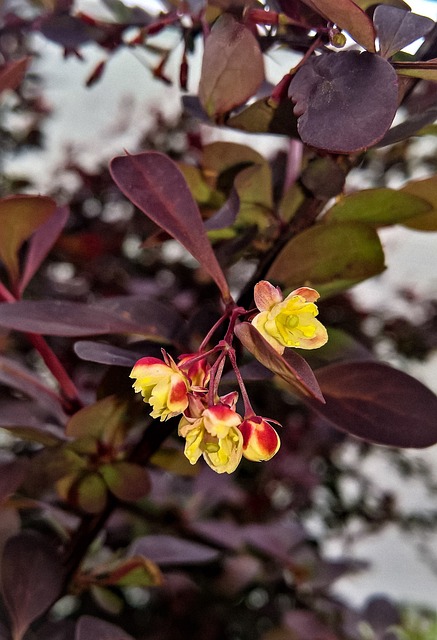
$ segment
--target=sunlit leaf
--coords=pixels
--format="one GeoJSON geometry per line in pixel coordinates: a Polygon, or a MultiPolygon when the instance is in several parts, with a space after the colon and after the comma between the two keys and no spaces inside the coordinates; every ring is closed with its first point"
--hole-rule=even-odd
{"type": "Polygon", "coordinates": [[[325,53],[319,56],[313,56],[298,70],[291,83],[289,94],[295,105],[294,111],[298,117],[298,132],[303,141],[310,146],[338,153],[350,153],[362,150],[376,144],[390,127],[397,109],[398,95],[397,76],[392,66],[380,56],[368,52],[347,51],[335,53],[325,53]]]}
{"type": "Polygon", "coordinates": [[[422,198],[430,203],[432,209],[428,212],[407,220],[403,224],[410,228],[422,231],[437,231],[437,174],[424,180],[408,182],[401,192],[407,194],[422,198]]]}
{"type": "Polygon", "coordinates": [[[200,212],[182,174],[175,163],[165,155],[157,152],[147,152],[135,155],[118,156],[112,160],[110,167],[112,177],[122,192],[142,211],[154,222],[177,240],[192,254],[215,281],[225,301],[230,299],[229,288],[206,234],[200,212]]]}
{"type": "Polygon", "coordinates": [[[238,325],[235,329],[235,333],[239,339],[247,349],[260,362],[271,371],[286,381],[294,392],[300,397],[305,396],[310,396],[316,399],[320,402],[323,402],[323,396],[312,370],[303,358],[291,349],[286,349],[283,355],[279,355],[261,335],[258,330],[249,323],[245,322],[238,325]]]}
{"type": "Polygon", "coordinates": [[[403,191],[399,191],[387,188],[378,188],[359,191],[350,195],[340,198],[325,215],[324,219],[337,222],[352,221],[362,222],[378,226],[401,223],[410,218],[428,212],[432,207],[426,200],[403,191]]]}
{"type": "Polygon", "coordinates": [[[381,273],[384,269],[384,255],[378,235],[372,227],[356,222],[332,222],[313,226],[290,240],[273,263],[267,275],[267,280],[279,282],[283,287],[293,289],[302,285],[315,287],[323,296],[346,289],[361,281],[381,273]]]}
{"type": "Polygon", "coordinates": [[[248,27],[237,21],[231,14],[223,14],[216,21],[205,43],[198,96],[202,105],[210,117],[218,116],[245,102],[249,98],[255,94],[264,79],[264,69],[262,52],[256,39],[248,27]]]}
{"type": "Polygon", "coordinates": [[[150,559],[158,565],[163,567],[176,565],[180,566],[204,564],[212,562],[218,559],[219,553],[217,550],[202,544],[179,538],[169,535],[149,535],[136,539],[132,544],[129,551],[129,555],[133,556],[140,555],[150,559]]]}
{"type": "Polygon", "coordinates": [[[392,6],[380,5],[376,7],[373,15],[373,19],[377,32],[380,50],[379,52],[382,57],[389,58],[394,54],[413,42],[425,35],[433,28],[434,22],[429,18],[401,9],[392,6]]]}
{"type": "Polygon", "coordinates": [[[111,492],[118,498],[125,501],[136,501],[146,496],[150,489],[150,478],[146,469],[136,464],[123,461],[119,461],[111,464],[107,464],[99,466],[99,472],[102,476],[111,492]]]}
{"type": "Polygon", "coordinates": [[[14,640],[21,640],[29,625],[50,607],[55,601],[59,595],[62,587],[63,575],[62,569],[54,548],[50,547],[41,537],[25,532],[12,537],[7,541],[4,550],[1,568],[1,588],[5,605],[12,623],[14,640]]]}
{"type": "Polygon", "coordinates": [[[375,32],[372,21],[369,17],[356,3],[351,0],[302,0],[309,6],[321,14],[328,20],[332,22],[349,33],[352,38],[370,52],[375,52],[375,32]]]}
{"type": "Polygon", "coordinates": [[[75,640],[134,640],[132,636],[129,635],[119,627],[96,617],[86,615],[80,617],[76,626],[75,640]]]}
{"type": "Polygon", "coordinates": [[[333,364],[317,370],[316,375],[326,401],[325,405],[308,400],[313,407],[333,425],[352,435],[374,443],[396,447],[419,448],[431,446],[437,442],[437,396],[421,383],[407,374],[381,363],[360,361],[354,362],[333,364]]]}
{"type": "Polygon", "coordinates": [[[17,285],[19,277],[19,260],[18,253],[23,243],[42,225],[53,215],[57,204],[50,198],[41,196],[21,195],[15,195],[0,199],[0,259],[4,264],[8,272],[10,281],[13,286],[17,285]]]}

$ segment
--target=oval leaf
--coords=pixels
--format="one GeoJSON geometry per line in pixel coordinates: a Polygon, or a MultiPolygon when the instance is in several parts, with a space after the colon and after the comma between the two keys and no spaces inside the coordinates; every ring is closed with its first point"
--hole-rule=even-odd
{"type": "Polygon", "coordinates": [[[40,537],[27,533],[22,533],[10,538],[5,544],[1,568],[1,586],[4,602],[11,620],[14,640],[20,640],[31,623],[41,615],[55,602],[61,591],[63,580],[63,572],[54,550],[40,537]]]}
{"type": "Polygon", "coordinates": [[[242,104],[257,91],[264,79],[263,57],[258,42],[248,27],[236,21],[234,17],[229,14],[223,14],[216,21],[205,43],[199,88],[199,98],[202,105],[210,117],[221,115],[242,104]]]}
{"type": "Polygon", "coordinates": [[[0,326],[15,330],[55,336],[79,336],[100,335],[108,333],[134,333],[163,340],[172,336],[180,329],[182,319],[175,310],[160,302],[137,297],[126,296],[112,298],[93,304],[56,300],[20,301],[13,303],[0,303],[0,326]]]}
{"type": "Polygon", "coordinates": [[[150,489],[150,478],[146,469],[136,464],[122,461],[100,466],[99,471],[111,492],[118,498],[125,501],[136,501],[147,495],[150,489]]]}
{"type": "Polygon", "coordinates": [[[338,222],[349,221],[356,221],[379,226],[400,223],[407,219],[431,211],[432,207],[428,201],[403,191],[398,191],[388,188],[362,190],[342,198],[325,214],[325,220],[338,222]]]}
{"type": "Polygon", "coordinates": [[[397,52],[428,33],[434,27],[434,23],[430,18],[415,14],[409,11],[386,5],[378,5],[374,11],[373,18],[377,31],[380,48],[379,54],[385,58],[389,58],[397,52]]]}
{"type": "Polygon", "coordinates": [[[381,273],[384,269],[384,255],[378,235],[375,230],[368,226],[357,222],[349,222],[339,223],[333,222],[325,224],[318,224],[291,239],[271,266],[266,279],[280,283],[286,288],[293,288],[303,285],[314,287],[323,295],[329,294],[343,290],[358,282],[381,273]]]}
{"type": "Polygon", "coordinates": [[[298,132],[304,142],[309,145],[336,153],[350,153],[362,150],[375,144],[381,139],[389,128],[396,113],[398,97],[397,76],[392,66],[380,56],[366,52],[349,51],[336,53],[326,53],[312,58],[297,71],[290,85],[289,95],[295,104],[295,113],[298,117],[298,132]]]}
{"type": "Polygon", "coordinates": [[[0,259],[4,264],[8,272],[11,284],[15,286],[18,282],[19,276],[19,258],[18,253],[24,241],[28,239],[40,226],[46,222],[55,211],[56,203],[49,197],[25,195],[16,195],[0,199],[0,259]]]}
{"type": "Polygon", "coordinates": [[[406,221],[404,225],[410,228],[422,231],[437,231],[437,174],[424,180],[410,182],[402,189],[402,193],[416,196],[424,199],[428,201],[432,207],[430,211],[406,221]]]}
{"type": "Polygon", "coordinates": [[[113,624],[107,622],[101,619],[86,615],[80,617],[76,625],[75,640],[134,640],[131,636],[126,633],[119,627],[113,624]]]}
{"type": "Polygon", "coordinates": [[[303,358],[291,349],[286,349],[282,356],[277,353],[262,336],[256,328],[249,323],[244,322],[235,327],[235,333],[242,343],[247,349],[257,360],[271,371],[285,380],[299,397],[305,397],[310,396],[321,402],[324,402],[323,396],[312,370],[303,358]]]}
{"type": "Polygon", "coordinates": [[[193,565],[209,563],[215,561],[220,556],[217,550],[205,545],[177,538],[170,535],[150,535],[136,539],[130,547],[129,555],[132,556],[140,555],[149,558],[157,564],[162,566],[185,565],[193,565]]]}
{"type": "Polygon", "coordinates": [[[325,405],[308,400],[313,408],[335,426],[350,434],[374,443],[396,447],[419,448],[431,446],[437,442],[437,396],[421,383],[407,374],[382,363],[360,361],[335,364],[317,370],[316,375],[326,401],[325,405]]]}
{"type": "Polygon", "coordinates": [[[135,155],[118,156],[112,160],[110,167],[112,178],[127,198],[154,222],[184,246],[210,275],[216,283],[225,301],[230,301],[229,288],[224,275],[205,232],[201,215],[182,173],[174,162],[162,153],[154,152],[147,152],[135,155]]]}

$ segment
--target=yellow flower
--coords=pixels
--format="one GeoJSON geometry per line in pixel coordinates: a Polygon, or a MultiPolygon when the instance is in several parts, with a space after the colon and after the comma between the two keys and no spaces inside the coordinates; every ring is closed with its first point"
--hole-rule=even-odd
{"type": "Polygon", "coordinates": [[[141,392],[144,401],[152,406],[151,416],[162,421],[180,414],[188,407],[188,400],[189,381],[169,356],[165,354],[166,363],[154,357],[145,357],[136,362],[129,377],[136,379],[133,385],[135,392],[141,392]]]}
{"type": "Polygon", "coordinates": [[[275,430],[266,420],[259,416],[254,416],[243,421],[239,428],[243,436],[243,456],[249,460],[257,462],[270,460],[277,452],[280,446],[280,438],[275,430]]]}
{"type": "Polygon", "coordinates": [[[204,410],[199,418],[182,417],[179,426],[178,434],[186,439],[185,454],[191,464],[195,464],[202,455],[209,466],[218,473],[232,473],[241,461],[243,442],[243,437],[238,427],[241,422],[241,416],[230,407],[220,402],[204,410]]]}
{"type": "Polygon", "coordinates": [[[326,343],[328,338],[326,329],[316,318],[318,311],[315,301],[319,298],[318,292],[312,288],[302,287],[293,291],[284,299],[281,291],[266,281],[261,281],[255,286],[254,297],[256,305],[260,312],[252,320],[253,325],[270,345],[281,355],[286,347],[297,347],[303,349],[312,349],[320,347],[326,343]]]}

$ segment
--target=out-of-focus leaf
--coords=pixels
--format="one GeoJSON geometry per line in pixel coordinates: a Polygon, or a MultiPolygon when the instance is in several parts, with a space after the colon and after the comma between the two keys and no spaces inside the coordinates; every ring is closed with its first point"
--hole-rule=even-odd
{"type": "Polygon", "coordinates": [[[363,190],[341,198],[325,215],[324,220],[337,222],[352,221],[362,222],[378,226],[400,223],[415,216],[428,212],[432,207],[428,201],[403,191],[399,191],[387,188],[363,190]]]}
{"type": "Polygon", "coordinates": [[[267,162],[263,156],[252,148],[241,144],[222,141],[218,141],[209,144],[204,147],[203,153],[201,161],[203,173],[211,180],[218,182],[221,189],[229,189],[233,186],[233,181],[238,172],[251,165],[261,165],[267,162]],[[230,180],[225,182],[224,176],[229,176],[230,180]]]}
{"type": "Polygon", "coordinates": [[[286,135],[292,138],[298,138],[297,127],[297,119],[293,112],[293,107],[289,100],[282,100],[277,107],[272,106],[265,97],[251,104],[235,115],[231,116],[226,122],[227,126],[245,131],[251,133],[268,133],[286,135]]]}
{"type": "Polygon", "coordinates": [[[328,327],[329,341],[320,348],[309,351],[297,350],[308,362],[313,369],[338,361],[356,360],[374,360],[375,358],[371,351],[347,333],[338,328],[328,327]]]}
{"type": "Polygon", "coordinates": [[[223,14],[216,21],[205,43],[198,96],[202,105],[210,117],[219,116],[242,104],[257,91],[264,79],[263,57],[258,42],[248,27],[237,21],[231,14],[223,14]]]}
{"type": "Polygon", "coordinates": [[[112,177],[122,192],[142,211],[154,222],[177,240],[192,254],[215,281],[225,301],[230,300],[229,288],[224,275],[205,232],[201,215],[182,174],[175,163],[162,153],[154,152],[146,152],[135,155],[118,156],[112,160],[110,167],[112,177]]]}
{"type": "Polygon", "coordinates": [[[285,612],[284,621],[285,626],[289,633],[300,640],[341,640],[338,635],[318,619],[316,615],[313,611],[301,610],[297,610],[285,612]]]}
{"type": "Polygon", "coordinates": [[[373,19],[377,32],[380,48],[379,52],[382,57],[389,58],[395,53],[399,51],[416,40],[427,34],[434,27],[434,22],[430,19],[407,10],[385,5],[380,5],[376,7],[373,15],[373,19]]]}
{"type": "MultiPolygon", "coordinates": [[[[407,3],[402,0],[378,0],[378,4],[384,5],[388,5],[400,8],[400,9],[404,9],[407,11],[411,10],[411,7],[407,3]]],[[[355,4],[357,4],[363,11],[367,11],[370,7],[375,6],[375,0],[354,0],[355,4]]]]}
{"type": "Polygon", "coordinates": [[[403,222],[404,226],[421,231],[437,231],[437,174],[424,180],[409,182],[401,191],[407,194],[422,198],[430,203],[432,209],[428,212],[403,222]]]}
{"type": "Polygon", "coordinates": [[[219,556],[219,551],[205,545],[185,540],[169,535],[149,535],[135,540],[130,547],[129,555],[132,556],[140,555],[150,559],[160,566],[180,566],[206,564],[217,560],[219,556]]]}
{"type": "Polygon", "coordinates": [[[123,631],[120,627],[95,617],[86,615],[80,617],[76,626],[75,640],[134,640],[134,638],[123,631]]]}
{"type": "Polygon", "coordinates": [[[205,229],[209,232],[223,229],[232,225],[233,225],[237,217],[240,207],[240,199],[235,188],[233,188],[228,199],[218,211],[205,222],[205,229]]]}
{"type": "Polygon", "coordinates": [[[348,288],[361,281],[381,273],[384,269],[384,254],[378,235],[375,230],[368,226],[357,222],[347,222],[341,223],[334,222],[325,224],[319,224],[292,238],[274,261],[267,275],[267,280],[280,282],[283,287],[293,289],[302,285],[314,287],[323,295],[331,294],[348,288]]]}
{"type": "Polygon", "coordinates": [[[110,344],[96,342],[95,341],[79,341],[74,344],[74,351],[81,359],[106,365],[126,367],[132,367],[138,359],[144,356],[144,353],[130,351],[126,349],[114,346],[110,344]]]}
{"type": "Polygon", "coordinates": [[[72,484],[71,489],[68,495],[69,499],[77,506],[87,513],[96,514],[103,511],[107,503],[107,487],[102,477],[97,473],[87,473],[77,482],[72,484]]]}
{"type": "Polygon", "coordinates": [[[394,62],[393,65],[397,73],[403,76],[407,76],[437,82],[437,59],[432,59],[432,60],[417,62],[394,62]]]}
{"type": "Polygon", "coordinates": [[[419,113],[413,114],[409,114],[405,121],[393,127],[387,132],[376,146],[378,147],[382,147],[399,142],[413,135],[420,135],[421,129],[427,125],[433,122],[437,119],[437,107],[434,106],[419,113]]]}
{"type": "Polygon", "coordinates": [[[99,467],[99,471],[112,493],[121,500],[128,501],[135,501],[140,499],[147,495],[150,489],[150,480],[149,475],[146,469],[136,464],[123,461],[119,461],[111,464],[106,464],[99,467]]]}
{"type": "Polygon", "coordinates": [[[55,446],[64,442],[66,442],[66,438],[53,429],[49,425],[42,427],[11,425],[2,425],[1,428],[9,432],[12,436],[43,445],[47,447],[55,446]]]}
{"type": "Polygon", "coordinates": [[[322,198],[331,198],[338,195],[342,190],[344,186],[346,175],[342,168],[329,156],[323,158],[317,157],[308,164],[303,171],[301,177],[302,184],[317,197],[322,198]]]}
{"type": "Polygon", "coordinates": [[[16,458],[14,460],[0,464],[0,502],[4,502],[10,495],[14,493],[24,480],[26,476],[28,468],[28,463],[27,459],[21,458],[16,458]]]}
{"type": "Polygon", "coordinates": [[[309,6],[342,29],[348,32],[352,38],[370,52],[375,52],[375,32],[373,24],[369,17],[356,3],[351,0],[302,0],[309,6]]]}
{"type": "Polygon", "coordinates": [[[299,522],[284,519],[264,524],[251,524],[243,526],[241,534],[244,540],[247,544],[268,556],[286,562],[289,558],[290,551],[306,539],[307,534],[302,526],[299,522]]]}
{"type": "Polygon", "coordinates": [[[22,293],[58,238],[67,221],[69,214],[69,210],[67,206],[57,208],[53,215],[41,226],[37,230],[33,235],[29,243],[20,280],[19,292],[22,293]]]}
{"type": "Polygon", "coordinates": [[[431,446],[437,442],[437,396],[421,383],[407,374],[381,363],[360,361],[334,364],[317,370],[316,375],[326,401],[324,405],[308,400],[313,408],[335,426],[352,435],[374,443],[396,447],[419,448],[431,446]]]}
{"type": "Polygon", "coordinates": [[[178,166],[184,177],[191,192],[197,203],[213,207],[220,206],[223,202],[223,195],[212,189],[205,179],[200,168],[186,163],[179,162],[178,166]]]}
{"type": "Polygon", "coordinates": [[[162,577],[158,567],[153,562],[142,556],[138,555],[127,559],[118,560],[94,567],[91,572],[86,574],[86,582],[91,580],[96,584],[103,586],[109,586],[113,585],[122,586],[137,586],[146,587],[159,585],[162,581],[162,577]]]}
{"type": "Polygon", "coordinates": [[[350,153],[362,150],[375,144],[382,138],[389,128],[397,111],[398,91],[397,76],[392,66],[380,56],[367,52],[348,51],[336,53],[326,53],[309,59],[297,72],[290,85],[289,94],[295,105],[294,111],[298,117],[298,132],[303,141],[310,146],[338,153],[350,153]]]}
{"type": "Polygon", "coordinates": [[[160,302],[137,297],[126,296],[103,300],[93,304],[56,300],[25,300],[14,303],[0,303],[0,326],[11,329],[47,335],[64,336],[77,336],[100,335],[108,333],[135,333],[162,340],[174,335],[181,325],[182,320],[175,310],[160,302]]]}
{"type": "Polygon", "coordinates": [[[150,458],[150,463],[173,474],[190,477],[197,476],[199,472],[199,465],[191,465],[181,449],[173,449],[162,447],[150,458]]]}
{"type": "Polygon", "coordinates": [[[15,195],[0,199],[0,259],[4,264],[8,272],[11,284],[17,285],[19,277],[19,260],[18,253],[23,243],[43,224],[53,215],[57,204],[50,197],[27,195],[15,195]]]}
{"type": "Polygon", "coordinates": [[[103,440],[111,443],[121,427],[125,425],[128,416],[127,412],[128,402],[113,395],[104,398],[87,407],[82,408],[71,417],[66,427],[66,435],[75,439],[86,438],[94,438],[103,440]]]}
{"type": "Polygon", "coordinates": [[[235,333],[242,343],[255,358],[271,371],[286,381],[294,392],[300,397],[306,397],[310,396],[320,402],[324,402],[323,397],[316,379],[313,372],[304,359],[291,349],[286,349],[282,356],[278,354],[262,336],[257,329],[247,322],[243,322],[235,328],[235,333]]]}
{"type": "Polygon", "coordinates": [[[30,57],[24,57],[17,60],[6,63],[0,67],[0,93],[7,89],[16,89],[20,84],[24,78],[31,59],[30,57]]]}
{"type": "Polygon", "coordinates": [[[12,537],[5,544],[1,568],[1,588],[5,605],[11,620],[14,640],[21,640],[29,625],[54,603],[61,591],[63,579],[63,571],[54,549],[38,536],[25,532],[12,537]]]}

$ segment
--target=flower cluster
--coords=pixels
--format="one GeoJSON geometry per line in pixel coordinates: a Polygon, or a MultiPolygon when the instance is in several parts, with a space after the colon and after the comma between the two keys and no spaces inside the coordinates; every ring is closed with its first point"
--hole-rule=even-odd
{"type": "MultiPolygon", "coordinates": [[[[252,461],[265,461],[271,459],[281,446],[277,432],[270,423],[276,421],[256,415],[252,408],[238,367],[232,343],[235,323],[239,316],[249,313],[240,308],[235,308],[220,320],[230,317],[229,326],[224,339],[207,352],[203,350],[216,326],[208,334],[197,353],[180,356],[178,364],[163,350],[163,360],[151,357],[143,357],[135,364],[130,375],[134,380],[133,389],[142,395],[144,401],[152,407],[151,416],[162,421],[180,415],[178,434],[185,439],[185,454],[190,463],[195,464],[201,456],[216,473],[233,473],[243,457],[252,461]],[[233,392],[222,397],[217,393],[226,356],[230,360],[240,387],[244,406],[244,418],[237,411],[238,392],[233,392]]],[[[259,311],[251,322],[278,354],[282,354],[286,347],[315,348],[323,345],[327,339],[326,328],[314,317],[319,313],[314,303],[319,297],[315,290],[308,288],[297,289],[284,299],[280,290],[264,280],[255,286],[255,302],[259,311]]]]}

